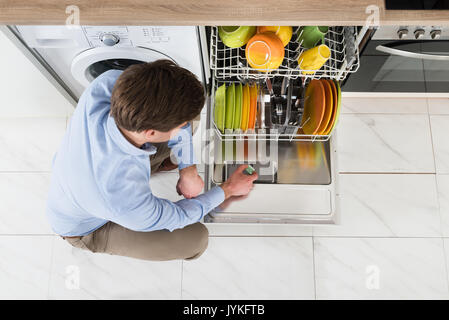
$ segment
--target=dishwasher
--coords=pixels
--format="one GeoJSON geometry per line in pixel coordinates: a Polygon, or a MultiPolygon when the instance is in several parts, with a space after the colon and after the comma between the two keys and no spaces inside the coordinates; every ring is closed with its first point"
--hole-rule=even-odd
{"type": "MultiPolygon", "coordinates": [[[[240,164],[248,164],[255,168],[259,176],[251,192],[246,197],[232,197],[204,217],[204,223],[285,224],[326,225],[338,224],[339,218],[338,165],[337,163],[336,130],[328,135],[303,135],[299,125],[305,99],[305,86],[313,79],[327,79],[339,82],[343,81],[349,73],[355,72],[359,65],[359,54],[357,44],[360,35],[358,27],[330,27],[323,41],[331,50],[330,57],[322,68],[312,74],[306,74],[298,68],[297,58],[304,49],[299,41],[293,39],[287,44],[283,61],[278,69],[267,72],[259,71],[250,67],[246,61],[244,48],[229,48],[222,43],[216,26],[199,27],[199,37],[202,50],[207,92],[207,109],[205,149],[203,151],[203,160],[205,164],[205,186],[207,190],[224,182],[240,164]],[[215,122],[215,91],[223,84],[229,85],[234,84],[249,84],[257,86],[257,115],[255,129],[239,130],[220,130],[215,122]]],[[[293,27],[293,38],[300,32],[300,27],[293,27]]]]}

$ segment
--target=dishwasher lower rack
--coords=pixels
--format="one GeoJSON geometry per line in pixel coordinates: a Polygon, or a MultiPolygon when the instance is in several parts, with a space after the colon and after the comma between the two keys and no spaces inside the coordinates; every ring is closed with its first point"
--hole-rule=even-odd
{"type": "MultiPolygon", "coordinates": [[[[261,79],[257,80],[247,80],[239,81],[237,77],[225,80],[219,80],[213,76],[210,97],[211,116],[210,119],[211,126],[209,127],[213,130],[216,137],[223,141],[255,140],[260,141],[268,140],[273,141],[297,141],[324,142],[330,139],[331,135],[313,135],[301,133],[301,128],[299,124],[286,126],[282,125],[261,126],[261,122],[265,122],[265,111],[261,111],[261,101],[264,100],[264,105],[263,109],[270,110],[271,106],[269,102],[270,96],[261,79]],[[235,84],[243,83],[257,84],[260,89],[258,93],[257,102],[257,111],[256,124],[254,129],[248,129],[244,131],[240,130],[226,129],[222,132],[215,122],[215,93],[218,87],[224,84],[228,86],[234,83],[235,84]],[[261,112],[264,116],[260,116],[261,112]]],[[[274,79],[283,79],[284,77],[274,79]]],[[[299,79],[298,82],[303,83],[299,79]]]]}
{"type": "Polygon", "coordinates": [[[357,31],[357,27],[329,27],[329,30],[324,39],[324,43],[330,48],[331,56],[320,70],[302,70],[298,68],[298,58],[305,49],[302,45],[302,43],[297,40],[301,32],[300,27],[293,27],[293,38],[285,48],[285,54],[284,59],[280,67],[274,70],[269,69],[261,71],[250,67],[245,57],[245,47],[235,48],[230,48],[224,45],[218,34],[218,27],[214,26],[211,29],[210,54],[210,67],[213,71],[216,78],[223,79],[231,77],[237,77],[240,79],[259,79],[272,78],[278,76],[293,78],[303,78],[318,79],[322,78],[338,80],[344,80],[349,73],[356,72],[359,67],[359,55],[358,46],[356,45],[357,31]],[[304,74],[305,71],[312,71],[314,74],[304,74]]]}

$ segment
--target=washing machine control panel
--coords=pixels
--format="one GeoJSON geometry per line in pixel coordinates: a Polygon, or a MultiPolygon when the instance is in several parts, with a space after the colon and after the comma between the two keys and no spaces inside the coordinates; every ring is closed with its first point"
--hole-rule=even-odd
{"type": "Polygon", "coordinates": [[[113,46],[119,43],[120,39],[121,38],[116,35],[111,33],[106,33],[102,35],[101,34],[100,40],[107,46],[113,46]]]}
{"type": "Polygon", "coordinates": [[[167,28],[161,27],[142,27],[141,32],[142,33],[135,33],[136,38],[139,38],[139,40],[144,41],[148,43],[166,43],[170,41],[170,37],[167,28]]]}
{"type": "Polygon", "coordinates": [[[83,30],[88,41],[91,47],[114,46],[133,46],[132,42],[129,36],[129,32],[127,26],[84,26],[83,30]]]}

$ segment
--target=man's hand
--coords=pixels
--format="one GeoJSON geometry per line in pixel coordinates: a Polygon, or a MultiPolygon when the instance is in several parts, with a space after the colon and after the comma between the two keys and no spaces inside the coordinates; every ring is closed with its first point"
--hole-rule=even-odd
{"type": "Polygon", "coordinates": [[[246,195],[250,192],[253,187],[253,182],[259,177],[255,171],[252,175],[248,175],[243,172],[249,165],[240,165],[237,169],[220,187],[224,190],[225,196],[225,200],[233,196],[242,196],[246,195]]]}
{"type": "Polygon", "coordinates": [[[204,182],[202,178],[198,175],[197,169],[195,165],[184,168],[179,171],[180,177],[177,184],[176,189],[178,194],[182,195],[187,199],[189,199],[198,196],[202,191],[204,187],[204,182]]]}

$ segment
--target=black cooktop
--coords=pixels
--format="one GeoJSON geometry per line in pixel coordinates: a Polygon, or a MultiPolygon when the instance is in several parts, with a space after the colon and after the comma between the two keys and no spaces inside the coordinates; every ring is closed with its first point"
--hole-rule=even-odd
{"type": "Polygon", "coordinates": [[[449,0],[385,0],[386,8],[388,10],[449,10],[449,0]]]}

